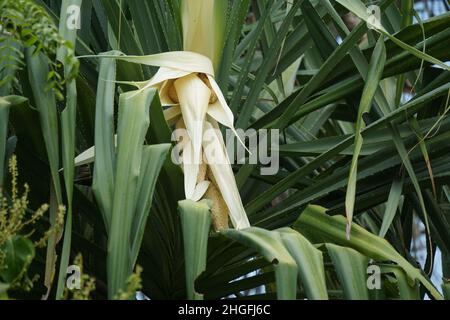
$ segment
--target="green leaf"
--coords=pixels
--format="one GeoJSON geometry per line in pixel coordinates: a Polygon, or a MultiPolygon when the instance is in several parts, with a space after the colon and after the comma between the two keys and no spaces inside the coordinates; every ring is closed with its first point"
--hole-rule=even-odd
{"type": "Polygon", "coordinates": [[[149,111],[150,104],[156,93],[153,88],[139,91],[131,91],[121,95],[119,103],[119,115],[117,135],[117,151],[115,173],[115,185],[112,206],[111,224],[108,235],[108,250],[107,265],[108,287],[108,296],[112,299],[120,290],[124,290],[126,281],[133,271],[133,266],[130,253],[131,247],[130,243],[132,227],[136,209],[139,192],[138,187],[139,177],[142,169],[143,145],[150,122],[149,111]]]}
{"type": "Polygon", "coordinates": [[[367,273],[368,258],[353,249],[336,245],[327,242],[326,248],[335,268],[338,278],[343,289],[345,299],[354,300],[368,300],[369,298],[368,288],[366,283],[367,273]]]}
{"type": "Polygon", "coordinates": [[[54,186],[57,197],[58,203],[62,204],[62,198],[60,182],[58,171],[59,171],[59,136],[57,111],[56,104],[56,100],[53,91],[46,88],[46,77],[49,71],[49,61],[47,57],[41,53],[33,54],[33,49],[26,49],[26,54],[28,70],[28,74],[34,98],[38,112],[45,143],[54,186]]]}
{"type": "MultiPolygon", "coordinates": [[[[60,299],[63,294],[65,283],[65,276],[69,261],[71,243],[73,199],[74,170],[76,123],[77,91],[76,80],[70,80],[66,85],[66,106],[61,115],[62,143],[62,159],[64,170],[64,178],[68,205],[61,258],[56,295],[56,299],[60,299]]],[[[61,8],[59,32],[62,38],[69,42],[75,48],[77,32],[76,28],[70,29],[67,22],[68,16],[68,8],[73,5],[81,9],[82,0],[63,0],[61,8]]],[[[67,49],[63,47],[58,48],[57,57],[65,66],[65,76],[67,80],[70,76],[71,71],[66,63],[67,57],[67,49]]]]}
{"type": "MultiPolygon", "coordinates": [[[[114,111],[115,84],[116,76],[116,59],[101,59],[97,92],[96,104],[95,135],[95,160],[93,181],[92,188],[95,195],[104,218],[106,229],[109,230],[111,224],[112,208],[112,203],[114,195],[114,186],[115,178],[114,173],[116,161],[115,146],[114,111]]],[[[114,51],[105,54],[114,54],[114,51]]]]}
{"type": "Polygon", "coordinates": [[[274,265],[277,289],[277,297],[281,300],[291,300],[296,298],[296,287],[297,271],[298,269],[296,263],[284,246],[283,241],[279,233],[255,227],[251,227],[240,231],[232,229],[224,230],[220,233],[228,238],[236,241],[255,250],[260,254],[268,261],[273,263],[274,265]]]}
{"type": "Polygon", "coordinates": [[[419,300],[420,298],[419,292],[419,288],[415,282],[411,285],[408,280],[407,276],[403,270],[397,266],[387,265],[381,265],[381,273],[386,274],[392,273],[395,277],[397,286],[399,291],[399,295],[402,300],[419,300]]]}
{"type": "Polygon", "coordinates": [[[296,262],[298,268],[299,278],[306,293],[307,298],[313,300],[328,300],[328,295],[326,285],[323,261],[322,252],[313,245],[299,233],[289,228],[283,228],[277,230],[280,234],[285,247],[296,262]]]}
{"type": "Polygon", "coordinates": [[[170,144],[157,145],[145,146],[143,152],[141,166],[141,172],[139,177],[138,186],[139,194],[137,200],[137,205],[131,235],[131,261],[133,265],[135,264],[139,253],[146,224],[148,215],[152,205],[155,188],[161,169],[166,159],[171,146],[170,144]]]}
{"type": "MultiPolygon", "coordinates": [[[[59,148],[59,129],[56,100],[53,90],[47,88],[47,75],[49,71],[49,59],[42,52],[34,53],[32,48],[26,48],[26,56],[29,80],[37,110],[38,110],[40,123],[45,143],[52,181],[51,186],[51,194],[54,195],[54,199],[50,199],[50,223],[53,227],[56,222],[56,218],[58,210],[58,206],[62,204],[62,195],[61,184],[59,174],[60,163],[59,148]]],[[[51,234],[48,241],[46,263],[45,284],[49,293],[54,274],[57,257],[55,249],[59,235],[51,234]]]]}
{"type": "Polygon", "coordinates": [[[33,243],[27,238],[21,236],[15,235],[15,236],[8,238],[4,244],[2,245],[1,252],[4,253],[4,259],[1,264],[6,267],[0,271],[0,276],[1,282],[8,284],[12,284],[26,273],[27,269],[31,262],[34,258],[35,254],[35,249],[33,243]]]}
{"type": "Polygon", "coordinates": [[[185,200],[178,202],[183,232],[186,281],[187,295],[188,299],[193,300],[202,300],[203,296],[195,291],[195,279],[206,269],[206,263],[208,239],[211,223],[211,219],[210,208],[206,200],[198,203],[189,200],[185,200]]]}
{"type": "Polygon", "coordinates": [[[391,225],[396,213],[399,206],[402,194],[404,181],[404,177],[403,175],[400,177],[395,177],[391,187],[388,200],[386,206],[385,212],[384,212],[382,224],[378,235],[383,238],[384,238],[391,225]]]}
{"type": "Polygon", "coordinates": [[[364,121],[363,116],[370,111],[373,99],[378,87],[384,68],[386,60],[386,51],[383,38],[384,37],[380,36],[372,56],[368,73],[358,111],[355,133],[355,144],[346,195],[346,213],[348,226],[347,227],[347,236],[349,236],[349,230],[352,222],[356,192],[357,170],[358,159],[363,145],[363,138],[361,134],[361,131],[364,125],[364,121]]]}
{"type": "Polygon", "coordinates": [[[443,289],[444,295],[446,300],[450,300],[450,284],[447,279],[447,281],[444,281],[442,285],[442,291],[443,289]]]}
{"type": "Polygon", "coordinates": [[[25,100],[25,98],[16,96],[8,96],[4,97],[0,97],[0,191],[3,185],[6,153],[6,145],[8,134],[8,123],[10,107],[13,105],[19,104],[25,100]]]}

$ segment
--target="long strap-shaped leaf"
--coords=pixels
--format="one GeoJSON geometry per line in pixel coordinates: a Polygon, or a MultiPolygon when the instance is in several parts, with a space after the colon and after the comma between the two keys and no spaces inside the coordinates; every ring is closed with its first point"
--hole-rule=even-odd
{"type": "Polygon", "coordinates": [[[9,110],[10,104],[4,97],[0,97],[0,191],[3,185],[5,156],[6,146],[6,142],[8,126],[9,110]]]}
{"type": "MultiPolygon", "coordinates": [[[[42,53],[34,53],[31,47],[26,50],[26,55],[29,79],[37,109],[39,113],[39,117],[45,143],[50,169],[52,180],[50,189],[55,198],[50,200],[50,222],[52,226],[56,224],[56,218],[58,210],[58,206],[62,204],[62,197],[61,184],[58,170],[60,166],[59,147],[58,121],[56,99],[53,91],[48,89],[46,86],[49,69],[49,59],[42,53]]],[[[55,248],[60,236],[53,233],[49,238],[48,242],[46,263],[45,284],[48,290],[44,298],[47,298],[51,288],[55,270],[56,258],[57,258],[55,248]]]]}
{"type": "MultiPolygon", "coordinates": [[[[76,80],[73,79],[66,83],[66,106],[61,115],[62,143],[62,160],[64,168],[63,172],[67,199],[67,211],[66,222],[64,231],[63,246],[61,257],[59,273],[57,286],[56,299],[60,299],[62,297],[65,285],[66,272],[68,265],[70,253],[72,232],[73,189],[74,179],[75,138],[76,113],[77,101],[77,93],[76,80]]],[[[61,8],[59,31],[60,35],[67,41],[71,42],[74,48],[76,40],[77,28],[68,28],[68,10],[72,6],[81,9],[82,0],[63,0],[61,8]]],[[[67,49],[63,48],[59,48],[57,54],[57,59],[66,65],[65,74],[66,78],[69,78],[71,71],[68,67],[65,62],[67,58],[67,49]]]]}
{"type": "Polygon", "coordinates": [[[395,177],[391,186],[385,211],[383,217],[382,224],[378,235],[381,237],[385,237],[386,234],[395,216],[398,206],[400,202],[403,188],[404,180],[404,176],[402,173],[401,177],[395,177]]]}
{"type": "Polygon", "coordinates": [[[127,278],[131,274],[133,266],[130,251],[130,240],[134,217],[137,206],[136,202],[139,194],[138,183],[142,168],[143,146],[146,134],[150,123],[149,114],[149,106],[156,93],[154,89],[148,89],[138,92],[131,91],[121,95],[119,103],[119,117],[117,134],[118,138],[115,172],[115,184],[112,208],[111,224],[108,236],[108,255],[107,259],[108,295],[111,300],[124,288],[127,278]]]}
{"type": "Polygon", "coordinates": [[[141,245],[148,216],[152,205],[152,200],[159,174],[164,163],[166,160],[171,144],[160,144],[158,145],[144,146],[143,155],[138,183],[138,187],[139,193],[136,202],[137,207],[134,216],[131,234],[131,264],[135,265],[141,245]]]}
{"type": "Polygon", "coordinates": [[[207,249],[208,237],[211,224],[211,218],[210,209],[206,201],[196,202],[189,200],[179,201],[179,209],[183,232],[184,245],[185,263],[187,294],[188,299],[195,300],[202,300],[203,296],[199,294],[195,290],[195,280],[206,267],[207,249]]]}
{"type": "Polygon", "coordinates": [[[347,235],[348,237],[353,215],[356,191],[357,169],[358,158],[362,148],[363,142],[363,138],[361,134],[361,130],[364,126],[364,122],[363,116],[370,111],[370,108],[375,94],[377,90],[383,72],[386,59],[386,53],[383,36],[380,36],[372,56],[368,74],[363,91],[361,101],[359,107],[355,131],[355,144],[350,171],[349,180],[347,188],[346,201],[347,229],[347,235]]]}
{"type": "Polygon", "coordinates": [[[11,95],[11,96],[0,97],[0,191],[3,183],[4,175],[4,169],[6,153],[6,148],[8,129],[8,122],[10,109],[14,106],[19,105],[27,100],[25,97],[11,95]]]}
{"type": "Polygon", "coordinates": [[[116,61],[112,59],[101,59],[99,74],[99,80],[97,89],[95,131],[95,162],[92,188],[97,200],[105,222],[106,230],[109,230],[111,224],[112,206],[112,200],[114,196],[114,185],[115,179],[114,174],[116,158],[116,150],[114,128],[114,106],[116,69],[116,61]]]}

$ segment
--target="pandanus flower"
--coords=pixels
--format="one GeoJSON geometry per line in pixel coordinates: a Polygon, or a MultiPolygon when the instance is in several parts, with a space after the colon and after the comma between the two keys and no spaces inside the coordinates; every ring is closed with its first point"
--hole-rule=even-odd
{"type": "MultiPolygon", "coordinates": [[[[183,136],[181,157],[184,176],[185,198],[196,201],[206,198],[212,200],[211,208],[213,224],[216,230],[228,228],[228,215],[235,229],[242,229],[250,226],[241,200],[222,135],[218,129],[220,124],[230,129],[237,135],[234,126],[234,115],[228,106],[224,96],[215,80],[214,64],[218,63],[223,45],[223,36],[225,28],[224,12],[227,10],[226,1],[202,0],[189,1],[183,0],[181,4],[183,31],[183,46],[185,51],[176,51],[144,56],[102,56],[102,58],[111,58],[160,68],[150,80],[142,82],[128,82],[140,89],[154,88],[158,90],[162,105],[166,108],[164,112],[167,121],[179,128],[185,128],[188,136],[183,136]]],[[[84,154],[78,157],[78,163],[88,156],[84,154]]]]}
{"type": "Polygon", "coordinates": [[[178,128],[185,128],[188,135],[183,137],[182,150],[182,163],[184,174],[185,198],[194,201],[198,201],[206,196],[213,201],[212,207],[213,219],[216,230],[227,226],[228,213],[235,228],[240,229],[250,226],[241,200],[222,135],[218,129],[219,123],[230,129],[235,133],[233,113],[228,106],[225,98],[214,78],[214,70],[211,60],[205,56],[193,52],[181,51],[145,56],[122,56],[117,58],[125,61],[160,67],[154,77],[148,81],[131,83],[143,90],[152,87],[158,89],[160,99],[163,105],[168,107],[165,111],[166,120],[172,123],[176,123],[178,128]]]}
{"type": "MultiPolygon", "coordinates": [[[[214,228],[218,230],[228,227],[228,215],[235,229],[242,229],[250,226],[241,200],[222,135],[218,129],[219,123],[231,129],[238,136],[234,128],[234,115],[228,106],[225,98],[214,78],[214,70],[211,60],[207,57],[197,53],[185,51],[177,51],[145,56],[109,56],[103,55],[102,58],[112,58],[152,66],[158,66],[159,70],[150,80],[142,82],[126,82],[144,90],[151,87],[158,90],[161,102],[166,108],[164,112],[167,122],[176,123],[177,128],[185,128],[188,136],[183,136],[182,147],[182,163],[184,174],[184,186],[186,199],[197,201],[206,198],[212,200],[212,211],[214,228]]],[[[93,148],[76,158],[77,164],[83,164],[85,160],[93,157],[93,148]]]]}

